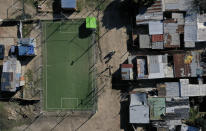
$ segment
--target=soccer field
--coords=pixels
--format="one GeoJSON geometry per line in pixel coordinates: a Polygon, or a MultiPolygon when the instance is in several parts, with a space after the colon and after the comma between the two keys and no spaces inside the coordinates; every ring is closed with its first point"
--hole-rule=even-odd
{"type": "Polygon", "coordinates": [[[84,19],[79,20],[71,20],[59,22],[48,21],[42,22],[43,34],[44,47],[43,58],[44,68],[43,72],[44,100],[44,106],[45,110],[65,110],[69,109],[74,110],[89,110],[93,108],[94,102],[94,86],[95,84],[94,79],[94,74],[90,70],[94,57],[94,44],[93,40],[95,35],[89,31],[85,29],[84,19]]]}

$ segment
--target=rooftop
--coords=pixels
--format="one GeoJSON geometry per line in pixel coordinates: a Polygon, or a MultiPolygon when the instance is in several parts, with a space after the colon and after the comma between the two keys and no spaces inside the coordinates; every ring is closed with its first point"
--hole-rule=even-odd
{"type": "Polygon", "coordinates": [[[201,75],[203,74],[198,74],[201,72],[202,68],[200,65],[200,55],[201,55],[200,53],[196,51],[191,51],[193,52],[188,52],[185,54],[173,54],[174,66],[175,77],[197,77],[197,75],[201,75]]]}
{"type": "Polygon", "coordinates": [[[144,35],[140,34],[139,37],[139,48],[151,48],[151,44],[149,35],[144,35]]]}
{"type": "Polygon", "coordinates": [[[166,109],[165,98],[155,97],[150,97],[149,99],[148,97],[148,102],[150,109],[150,119],[153,120],[159,120],[163,119],[160,117],[165,114],[166,109]]]}
{"type": "Polygon", "coordinates": [[[163,34],[163,23],[160,21],[150,21],[149,24],[149,33],[150,35],[163,34]]]}
{"type": "Polygon", "coordinates": [[[76,7],[76,0],[61,0],[61,7],[65,9],[75,9],[76,7]]]}
{"type": "Polygon", "coordinates": [[[152,35],[152,42],[162,42],[163,40],[163,35],[152,35]]]}
{"type": "Polygon", "coordinates": [[[189,97],[175,97],[171,98],[166,98],[166,110],[165,119],[172,120],[177,120],[188,119],[189,117],[189,111],[190,107],[189,102],[189,97]]]}
{"type": "Polygon", "coordinates": [[[189,84],[189,80],[187,79],[180,79],[180,86],[181,96],[206,96],[206,84],[198,83],[200,84],[189,84]]]}
{"type": "Polygon", "coordinates": [[[121,67],[121,72],[123,81],[124,80],[132,80],[133,78],[133,65],[131,64],[122,64],[121,67]]]}
{"type": "Polygon", "coordinates": [[[139,24],[144,24],[149,22],[147,21],[154,20],[161,20],[163,19],[162,4],[162,0],[156,0],[150,7],[146,8],[144,7],[139,9],[139,13],[140,12],[136,17],[136,23],[139,24]]]}
{"type": "Polygon", "coordinates": [[[19,87],[20,85],[21,69],[21,65],[20,63],[16,58],[12,57],[13,58],[9,57],[5,59],[3,63],[3,67],[1,81],[2,85],[1,83],[1,89],[2,91],[6,91],[15,92],[16,91],[16,87],[19,87]]]}
{"type": "Polygon", "coordinates": [[[163,5],[163,11],[186,11],[191,8],[191,0],[164,0],[163,5]]]}
{"type": "Polygon", "coordinates": [[[130,97],[130,105],[129,109],[130,113],[130,123],[149,123],[149,108],[147,104],[147,100],[146,95],[145,93],[134,93],[136,94],[131,94],[130,97]]]}
{"type": "Polygon", "coordinates": [[[179,82],[166,82],[163,84],[158,84],[157,87],[158,92],[158,96],[163,97],[179,97],[180,95],[180,89],[179,82]]]}

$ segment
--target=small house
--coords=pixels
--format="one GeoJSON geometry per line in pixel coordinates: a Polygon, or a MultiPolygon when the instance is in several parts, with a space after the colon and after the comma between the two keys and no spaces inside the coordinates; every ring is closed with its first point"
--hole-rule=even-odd
{"type": "Polygon", "coordinates": [[[76,0],[61,0],[61,8],[64,9],[72,10],[76,10],[77,7],[76,0]]]}
{"type": "Polygon", "coordinates": [[[35,39],[31,38],[21,38],[23,39],[19,39],[18,44],[18,56],[35,56],[35,45],[36,47],[35,39]]]}
{"type": "Polygon", "coordinates": [[[121,67],[122,80],[133,80],[133,64],[122,64],[121,67]]]}
{"type": "Polygon", "coordinates": [[[16,91],[18,87],[22,86],[20,80],[21,82],[21,65],[19,61],[14,57],[9,57],[3,61],[3,67],[1,81],[1,90],[4,91],[10,92],[14,92],[16,91]]]}
{"type": "Polygon", "coordinates": [[[129,119],[130,123],[143,124],[148,124],[149,122],[149,106],[147,104],[147,97],[145,93],[135,93],[130,95],[130,102],[129,111],[130,117],[129,119]]]}

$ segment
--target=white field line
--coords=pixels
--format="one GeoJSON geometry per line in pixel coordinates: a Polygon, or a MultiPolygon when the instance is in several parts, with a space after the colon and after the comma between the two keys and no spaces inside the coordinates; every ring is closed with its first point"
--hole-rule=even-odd
{"type": "MultiPolygon", "coordinates": [[[[48,106],[47,103],[48,105],[47,100],[47,65],[46,67],[46,108],[48,108],[48,106]]],[[[45,49],[46,61],[45,59],[46,62],[46,66],[47,64],[47,48],[46,37],[45,40],[45,49]]],[[[45,25],[45,38],[46,36],[46,23],[45,25]]]]}
{"type": "Polygon", "coordinates": [[[63,108],[63,101],[66,100],[76,100],[77,103],[76,104],[76,108],[69,108],[68,109],[80,109],[78,108],[77,108],[78,106],[78,104],[79,98],[71,98],[61,97],[61,108],[63,108]]]}
{"type": "MultiPolygon", "coordinates": [[[[47,92],[47,84],[48,86],[47,79],[47,67],[50,67],[52,65],[47,65],[47,48],[46,39],[45,41],[45,46],[46,50],[45,48],[46,57],[46,61],[45,59],[46,63],[46,92],[45,90],[46,94],[46,108],[47,110],[52,109],[58,110],[67,109],[83,109],[81,108],[63,108],[62,105],[62,101],[65,99],[76,99],[77,101],[77,107],[79,103],[79,98],[66,98],[62,97],[61,100],[61,108],[48,108],[47,95],[48,95],[47,92]]],[[[47,24],[54,23],[52,22],[45,22],[44,24],[46,25],[47,24]]],[[[46,28],[48,27],[45,27],[44,31],[45,29],[45,37],[46,35],[46,28]]],[[[61,25],[60,27],[60,32],[63,33],[65,32],[63,32],[61,32],[61,25]]],[[[86,108],[84,109],[89,109],[89,110],[93,108],[86,108]]],[[[61,24],[61,22],[57,22],[55,23],[60,23],[61,24]]],[[[70,33],[68,32],[66,32],[66,33],[70,33]]],[[[76,31],[75,33],[77,33],[76,31]]]]}

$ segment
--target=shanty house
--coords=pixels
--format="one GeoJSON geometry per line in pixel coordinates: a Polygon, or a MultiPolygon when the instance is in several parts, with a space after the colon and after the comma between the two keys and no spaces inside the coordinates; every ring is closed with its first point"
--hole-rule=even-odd
{"type": "Polygon", "coordinates": [[[181,96],[190,96],[188,97],[197,96],[206,96],[206,84],[203,84],[202,80],[200,78],[199,80],[199,84],[191,84],[189,83],[189,79],[180,79],[180,88],[181,96]]]}
{"type": "Polygon", "coordinates": [[[166,107],[165,98],[157,97],[149,97],[148,99],[148,103],[150,110],[150,120],[162,120],[164,115],[166,111],[166,107]]]}
{"type": "Polygon", "coordinates": [[[201,53],[196,51],[191,51],[193,52],[189,52],[182,54],[173,54],[174,66],[174,73],[176,78],[185,77],[193,77],[202,76],[203,74],[203,68],[200,63],[201,53]]]}
{"type": "Polygon", "coordinates": [[[66,9],[72,10],[76,10],[77,6],[76,4],[76,0],[61,0],[61,8],[66,9]]]}
{"type": "Polygon", "coordinates": [[[15,92],[17,88],[21,86],[20,84],[21,72],[21,65],[19,61],[14,57],[8,57],[8,58],[4,60],[3,65],[2,75],[1,80],[1,89],[2,91],[15,92]]]}
{"type": "Polygon", "coordinates": [[[130,98],[129,115],[129,121],[130,123],[143,124],[148,124],[149,122],[149,106],[147,104],[147,97],[145,93],[133,93],[135,94],[130,94],[130,98]]]}
{"type": "Polygon", "coordinates": [[[133,64],[122,64],[121,67],[122,80],[133,80],[133,64]]]}
{"type": "Polygon", "coordinates": [[[189,101],[189,97],[174,97],[172,98],[166,98],[166,110],[164,118],[166,120],[181,120],[185,119],[185,120],[189,118],[189,112],[190,108],[189,101]]]}
{"type": "Polygon", "coordinates": [[[19,39],[18,44],[18,55],[21,56],[35,56],[35,48],[36,46],[35,39],[31,38],[21,38],[23,39],[19,39]]]}
{"type": "Polygon", "coordinates": [[[163,97],[180,97],[180,86],[179,82],[166,82],[163,84],[157,84],[158,96],[163,97]]]}

